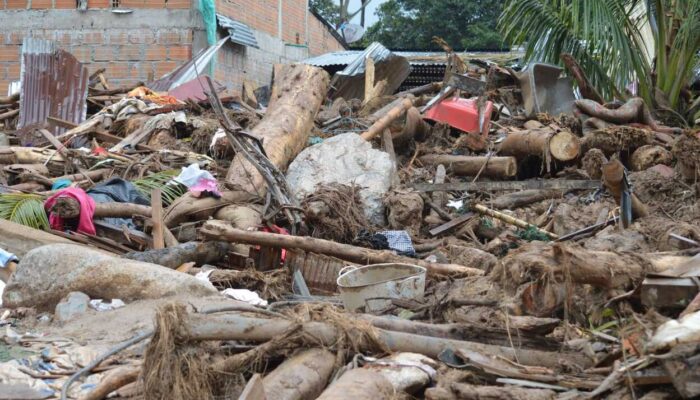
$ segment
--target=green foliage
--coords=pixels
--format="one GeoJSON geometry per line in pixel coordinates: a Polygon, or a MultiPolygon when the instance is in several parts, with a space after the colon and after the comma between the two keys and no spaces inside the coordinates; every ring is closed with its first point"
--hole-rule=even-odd
{"type": "Polygon", "coordinates": [[[183,185],[179,184],[168,184],[172,179],[180,173],[176,170],[167,170],[150,175],[132,182],[143,195],[149,199],[150,199],[152,190],[157,189],[161,189],[162,193],[161,197],[164,208],[169,205],[175,200],[187,192],[187,188],[183,185]]]}
{"type": "Polygon", "coordinates": [[[650,104],[660,109],[666,105],[685,116],[688,111],[687,102],[679,95],[687,86],[699,61],[700,39],[700,0],[586,0],[570,1],[560,0],[508,0],[498,23],[506,41],[515,45],[523,45],[526,51],[524,61],[529,62],[535,61],[561,65],[560,58],[561,53],[571,53],[579,63],[593,85],[608,99],[621,98],[627,85],[638,82],[640,95],[650,104]],[[651,23],[657,62],[650,64],[641,29],[647,21],[651,23]]]}
{"type": "Polygon", "coordinates": [[[336,27],[339,26],[340,20],[340,6],[333,0],[310,0],[310,7],[316,11],[320,15],[329,23],[336,27]]]}
{"type": "Polygon", "coordinates": [[[541,232],[534,226],[530,226],[524,230],[519,230],[516,232],[516,236],[524,240],[529,241],[540,241],[547,242],[551,240],[548,235],[541,232]]]}
{"type": "Polygon", "coordinates": [[[365,38],[365,44],[376,40],[391,49],[427,49],[442,50],[439,46],[432,43],[432,38],[436,36],[441,37],[455,50],[488,50],[505,49],[506,45],[497,29],[497,22],[505,0],[387,0],[377,10],[379,21],[368,29],[365,38]]]}
{"type": "Polygon", "coordinates": [[[43,205],[44,199],[42,196],[32,194],[12,193],[0,194],[0,219],[4,219],[27,226],[32,228],[45,230],[49,228],[49,221],[43,205]]]}

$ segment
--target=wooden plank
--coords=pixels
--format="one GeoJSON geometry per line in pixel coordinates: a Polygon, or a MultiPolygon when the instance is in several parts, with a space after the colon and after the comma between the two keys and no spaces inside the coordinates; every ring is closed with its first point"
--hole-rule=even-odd
{"type": "Polygon", "coordinates": [[[55,126],[67,129],[72,129],[78,127],[79,125],[72,122],[61,119],[56,117],[48,116],[47,118],[47,122],[54,126],[55,126]]]}
{"type": "Polygon", "coordinates": [[[389,129],[385,129],[382,136],[383,147],[385,152],[388,153],[391,159],[395,166],[397,166],[396,155],[392,138],[391,133],[389,129]]]}
{"type": "Polygon", "coordinates": [[[67,157],[68,155],[68,150],[52,133],[45,129],[38,129],[38,130],[57,150],[62,156],[67,157]]]}
{"type": "Polygon", "coordinates": [[[436,184],[424,183],[417,183],[410,185],[413,189],[423,192],[448,191],[487,191],[510,190],[545,189],[574,190],[586,190],[599,189],[601,186],[601,182],[597,180],[529,180],[527,181],[518,181],[466,182],[436,184]]]}
{"type": "Polygon", "coordinates": [[[469,212],[465,214],[446,223],[432,229],[428,232],[433,236],[436,236],[447,231],[452,229],[466,222],[473,217],[474,217],[475,213],[469,212]]]}
{"type": "Polygon", "coordinates": [[[263,381],[260,374],[254,374],[247,383],[243,391],[239,397],[239,400],[266,400],[266,398],[264,390],[263,381]]]}
{"type": "Polygon", "coordinates": [[[137,145],[153,132],[151,129],[146,129],[145,127],[141,127],[135,131],[130,134],[118,143],[109,149],[110,152],[117,152],[121,151],[124,147],[130,146],[134,147],[137,145]]]}
{"type": "Polygon", "coordinates": [[[161,249],[165,248],[164,236],[163,229],[164,231],[163,216],[162,197],[160,189],[154,189],[151,194],[152,219],[153,225],[152,231],[153,243],[153,249],[161,249]]]}

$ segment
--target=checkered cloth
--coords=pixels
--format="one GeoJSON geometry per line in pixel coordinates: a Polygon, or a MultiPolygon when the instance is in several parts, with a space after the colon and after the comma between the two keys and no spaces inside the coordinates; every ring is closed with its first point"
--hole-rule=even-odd
{"type": "Polygon", "coordinates": [[[398,254],[408,256],[415,256],[416,254],[410,235],[405,231],[381,231],[376,234],[382,235],[387,238],[388,243],[390,249],[395,250],[398,254]]]}

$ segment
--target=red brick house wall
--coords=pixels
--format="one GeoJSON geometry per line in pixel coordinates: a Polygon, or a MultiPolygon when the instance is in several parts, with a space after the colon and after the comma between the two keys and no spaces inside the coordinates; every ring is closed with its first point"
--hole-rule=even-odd
{"type": "MultiPolygon", "coordinates": [[[[196,9],[196,0],[120,0],[120,8],[133,10],[132,14],[118,15],[111,13],[111,0],[88,0],[88,11],[76,10],[76,0],[0,0],[0,21],[18,21],[8,26],[0,25],[0,95],[5,95],[10,82],[19,80],[20,70],[19,58],[22,39],[26,36],[55,40],[63,48],[87,64],[90,71],[106,67],[106,77],[113,86],[127,85],[160,77],[188,59],[206,44],[200,15],[196,9]],[[27,23],[19,23],[23,18],[27,23]]],[[[251,79],[262,84],[268,80],[273,63],[294,61],[331,51],[340,50],[342,46],[313,14],[306,14],[307,0],[217,0],[217,12],[244,23],[254,30],[262,49],[250,49],[228,42],[219,54],[215,76],[238,91],[243,79],[251,79]],[[282,3],[282,34],[280,38],[279,7],[282,3]]]]}

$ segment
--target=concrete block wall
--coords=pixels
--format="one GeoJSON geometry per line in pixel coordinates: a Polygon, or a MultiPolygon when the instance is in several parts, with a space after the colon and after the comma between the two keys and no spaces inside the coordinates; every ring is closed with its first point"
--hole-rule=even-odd
{"type": "Polygon", "coordinates": [[[234,91],[240,91],[244,80],[248,80],[262,86],[269,84],[274,64],[295,62],[309,57],[308,47],[289,45],[269,34],[257,31],[256,36],[260,48],[258,49],[231,43],[227,43],[218,53],[215,68],[215,79],[234,91]]]}

